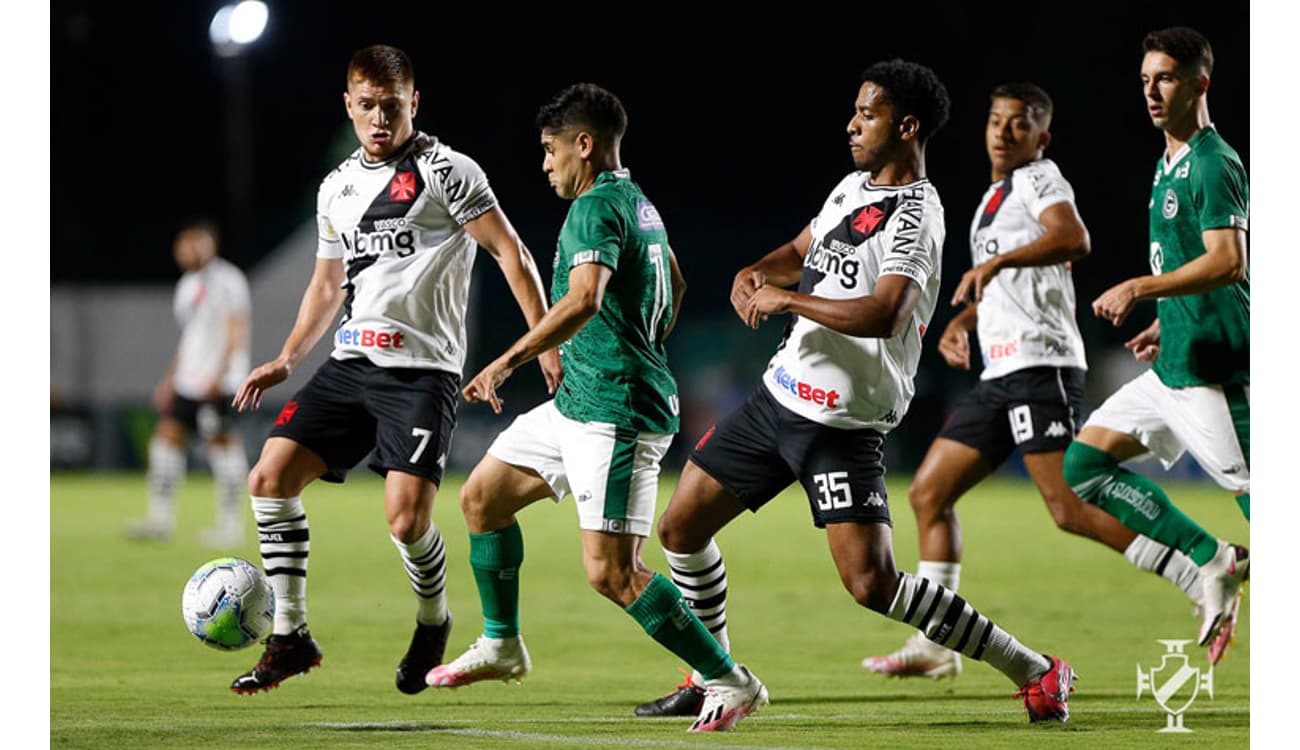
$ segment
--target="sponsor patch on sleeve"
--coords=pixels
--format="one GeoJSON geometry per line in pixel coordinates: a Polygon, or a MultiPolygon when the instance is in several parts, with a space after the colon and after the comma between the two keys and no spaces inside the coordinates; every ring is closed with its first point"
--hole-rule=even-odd
{"type": "Polygon", "coordinates": [[[639,229],[644,231],[655,230],[662,230],[664,227],[661,217],[655,206],[648,201],[639,201],[636,205],[636,210],[639,229]]]}

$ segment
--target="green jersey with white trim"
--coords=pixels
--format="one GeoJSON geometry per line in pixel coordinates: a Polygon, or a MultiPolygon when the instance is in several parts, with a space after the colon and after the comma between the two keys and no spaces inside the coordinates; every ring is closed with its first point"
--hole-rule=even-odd
{"type": "Polygon", "coordinates": [[[553,304],[567,294],[571,269],[586,263],[598,263],[614,270],[603,295],[600,311],[560,350],[565,375],[555,399],[556,407],[567,418],[583,422],[607,422],[623,428],[656,433],[676,433],[679,427],[677,387],[667,364],[664,336],[672,315],[672,288],[667,234],[658,212],[626,170],[602,171],[591,189],[573,201],[558,238],[551,292],[553,304]]]}
{"type": "MultiPolygon", "coordinates": [[[[1172,159],[1161,157],[1156,168],[1150,208],[1150,263],[1153,275],[1170,272],[1206,254],[1201,233],[1216,228],[1248,228],[1248,178],[1237,154],[1210,125],[1196,133],[1172,159]]],[[[1162,382],[1171,388],[1199,385],[1249,384],[1249,274],[1245,279],[1205,293],[1162,298],[1157,302],[1160,325],[1160,354],[1153,368],[1162,382]]]]}

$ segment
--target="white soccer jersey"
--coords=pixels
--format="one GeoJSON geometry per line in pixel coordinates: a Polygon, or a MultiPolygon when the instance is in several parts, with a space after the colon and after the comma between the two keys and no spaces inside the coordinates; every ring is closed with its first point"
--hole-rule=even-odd
{"type": "Polygon", "coordinates": [[[854,172],[839,183],[811,224],[812,240],[805,258],[799,292],[833,300],[857,298],[873,294],[880,275],[903,275],[919,284],[922,294],[909,323],[899,335],[888,339],[851,337],[796,315],[762,380],[781,405],[806,418],[836,428],[871,428],[885,433],[897,425],[906,412],[914,392],[913,380],[923,346],[921,340],[935,307],[939,288],[944,228],[943,209],[935,188],[925,179],[902,186],[872,186],[867,172],[854,172]]]}
{"type": "Polygon", "coordinates": [[[250,355],[247,338],[231,354],[223,371],[221,361],[229,342],[229,321],[232,316],[244,317],[246,324],[251,317],[251,305],[248,283],[242,271],[231,263],[219,257],[215,257],[200,268],[183,274],[177,285],[174,300],[174,314],[182,331],[173,379],[173,387],[179,396],[198,401],[206,399],[213,382],[219,385],[220,395],[229,395],[235,392],[250,369],[250,355]]]}
{"type": "Polygon", "coordinates": [[[334,338],[333,359],[366,357],[377,366],[437,369],[461,375],[466,348],[464,319],[476,243],[462,225],[492,209],[497,203],[484,172],[475,161],[426,134],[418,133],[392,157],[383,163],[368,163],[359,149],[324,179],[318,193],[318,258],[342,258],[346,266],[345,298],[342,320],[334,338]]]}
{"type": "MultiPolygon", "coordinates": [[[[1075,295],[1069,262],[1051,266],[1003,269],[983,291],[983,298],[978,306],[977,332],[984,368],[980,379],[993,379],[1024,368],[1038,366],[1087,368],[1083,345],[1075,317],[1075,295]]],[[[1010,252],[1035,240],[1045,232],[1038,219],[1045,209],[1060,202],[1074,202],[1073,190],[1052,160],[1041,159],[1017,168],[1010,175],[989,187],[975,214],[970,230],[972,265],[978,265],[1001,253],[1010,252]]]]}

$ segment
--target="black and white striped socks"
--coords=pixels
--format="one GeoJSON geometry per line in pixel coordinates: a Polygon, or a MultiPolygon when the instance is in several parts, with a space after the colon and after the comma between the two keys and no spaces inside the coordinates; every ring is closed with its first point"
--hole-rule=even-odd
{"type": "Polygon", "coordinates": [[[931,641],[974,659],[985,661],[1006,675],[1019,687],[1044,674],[1051,666],[1047,658],[1025,647],[955,593],[925,578],[916,577],[904,572],[900,576],[898,591],[887,616],[916,627],[931,641]]]}
{"type": "Polygon", "coordinates": [[[416,541],[409,544],[404,543],[394,536],[389,535],[401,555],[411,585],[419,600],[417,622],[423,625],[440,625],[445,622],[448,615],[447,601],[445,591],[445,549],[440,532],[431,521],[429,527],[416,541]]]}
{"type": "MultiPolygon", "coordinates": [[[[672,581],[682,593],[684,600],[725,651],[730,653],[726,616],[727,581],[725,565],[715,541],[711,539],[703,549],[693,553],[680,554],[665,550],[672,581]]],[[[703,684],[703,676],[697,673],[692,676],[696,684],[703,684]]]]}
{"type": "Polygon", "coordinates": [[[278,635],[287,635],[306,622],[306,599],[307,569],[310,540],[307,518],[300,497],[282,498],[255,497],[251,498],[254,517],[258,528],[259,545],[264,571],[268,577],[275,595],[276,607],[272,633],[278,635]]]}

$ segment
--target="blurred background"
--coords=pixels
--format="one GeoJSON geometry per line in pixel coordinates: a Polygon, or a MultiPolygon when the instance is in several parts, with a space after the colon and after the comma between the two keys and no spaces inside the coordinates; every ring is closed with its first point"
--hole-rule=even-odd
{"type": "MultiPolygon", "coordinates": [[[[1121,344],[1151,321],[1155,305],[1143,305],[1120,330],[1093,319],[1088,305],[1105,287],[1147,270],[1147,204],[1152,169],[1164,143],[1145,113],[1138,76],[1142,36],[1151,29],[1188,24],[1208,35],[1217,57],[1209,100],[1214,123],[1250,169],[1248,19],[1245,9],[1228,14],[1223,5],[1115,3],[997,6],[942,2],[900,6],[805,3],[584,4],[294,3],[266,0],[266,26],[247,43],[210,34],[222,2],[149,3],[55,2],[51,9],[53,201],[77,195],[77,210],[56,213],[50,229],[51,467],[100,470],[142,467],[155,416],[148,399],[177,345],[171,298],[179,272],[171,257],[176,229],[195,216],[212,216],[223,231],[222,254],[246,271],[253,291],[253,363],[274,357],[290,327],[314,262],[314,198],[320,179],[357,146],[342,105],[346,62],[354,49],[380,42],[402,47],[413,58],[421,101],[416,126],[477,159],[548,280],[556,236],[568,207],[546,184],[533,121],[537,108],[565,85],[592,80],[620,95],[630,116],[622,160],[660,210],[690,288],[669,351],[682,396],[684,427],[666,467],[676,469],[699,434],[755,387],[786,321],[777,318],[755,333],[739,323],[727,302],[733,272],[798,233],[851,166],[844,136],[863,67],[896,56],[930,65],[950,90],[953,117],[928,148],[928,173],[945,202],[947,229],[940,305],[933,319],[910,413],[888,442],[887,464],[895,471],[914,470],[952,404],[979,376],[946,368],[933,345],[955,311],[946,301],[969,262],[968,225],[990,178],[982,137],[990,88],[1003,81],[1032,80],[1056,100],[1050,156],[1073,184],[1094,252],[1073,268],[1082,330],[1089,348],[1088,411],[1139,370],[1121,344]]],[[[468,377],[516,338],[525,326],[494,263],[482,256],[476,265],[469,324],[468,377]]],[[[531,364],[506,384],[506,415],[462,403],[448,468],[467,471],[510,417],[546,398],[540,374],[531,364]]],[[[328,340],[240,426],[254,455],[279,407],[328,354],[328,340]]]]}

